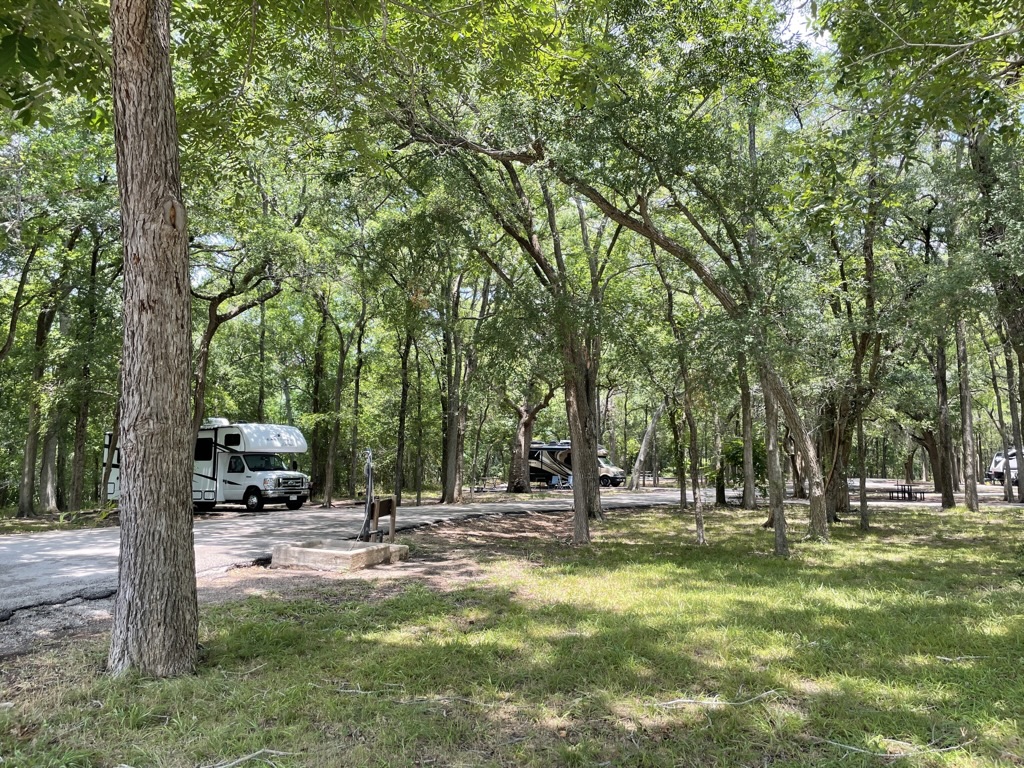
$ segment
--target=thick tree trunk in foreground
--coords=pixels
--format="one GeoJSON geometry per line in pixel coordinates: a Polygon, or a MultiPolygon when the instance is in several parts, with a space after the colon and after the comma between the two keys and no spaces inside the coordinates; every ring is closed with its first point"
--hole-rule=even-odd
{"type": "Polygon", "coordinates": [[[186,221],[181,196],[176,123],[170,62],[169,1],[163,0],[113,0],[110,9],[112,35],[115,138],[122,218],[124,258],[124,330],[121,429],[121,551],[108,668],[115,675],[131,670],[157,677],[187,674],[195,668],[198,649],[198,618],[192,526],[191,476],[193,450],[189,399],[191,323],[186,221]]]}

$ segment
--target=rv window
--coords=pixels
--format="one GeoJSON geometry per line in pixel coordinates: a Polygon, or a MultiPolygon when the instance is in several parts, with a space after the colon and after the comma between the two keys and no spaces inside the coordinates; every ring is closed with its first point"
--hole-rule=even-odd
{"type": "Polygon", "coordinates": [[[232,456],[229,461],[227,472],[232,473],[240,473],[244,472],[244,465],[240,456],[232,456]]]}
{"type": "Polygon", "coordinates": [[[226,434],[224,437],[224,445],[227,447],[231,447],[240,445],[241,439],[241,435],[236,433],[234,434],[226,434]]]}
{"type": "Polygon", "coordinates": [[[286,470],[282,460],[279,456],[272,454],[247,454],[245,458],[246,463],[251,471],[275,471],[286,470]]]}
{"type": "Polygon", "coordinates": [[[213,438],[199,438],[196,442],[194,453],[194,461],[208,461],[212,460],[214,451],[213,438]]]}

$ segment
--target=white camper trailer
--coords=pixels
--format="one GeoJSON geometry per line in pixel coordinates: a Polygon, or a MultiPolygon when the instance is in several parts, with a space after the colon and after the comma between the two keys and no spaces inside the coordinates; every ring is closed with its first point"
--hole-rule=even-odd
{"type": "MultiPolygon", "coordinates": [[[[224,502],[241,503],[250,511],[262,509],[265,504],[283,503],[290,509],[298,509],[307,500],[309,493],[309,477],[289,468],[281,454],[305,453],[307,444],[300,430],[290,426],[250,423],[231,423],[226,419],[211,419],[201,426],[195,446],[192,491],[193,504],[199,510],[207,511],[224,502]]],[[[117,499],[120,493],[119,470],[121,453],[119,447],[115,452],[108,484],[108,499],[117,499]]],[[[111,432],[105,435],[104,461],[109,453],[111,432]]]]}

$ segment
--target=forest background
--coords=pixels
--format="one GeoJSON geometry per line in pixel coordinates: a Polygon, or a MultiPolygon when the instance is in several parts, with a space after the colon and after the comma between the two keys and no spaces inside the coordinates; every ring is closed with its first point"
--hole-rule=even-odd
{"type": "MultiPolygon", "coordinates": [[[[193,428],[206,416],[296,424],[310,437],[309,470],[318,501],[359,492],[362,450],[374,451],[378,486],[410,501],[459,500],[466,489],[494,477],[524,492],[523,451],[532,439],[571,439],[582,456],[604,444],[614,464],[679,477],[683,486],[742,484],[747,507],[776,465],[811,499],[808,534],[821,539],[849,510],[849,481],[858,475],[927,479],[951,508],[955,489],[970,492],[996,450],[1021,452],[1021,385],[1024,375],[1024,256],[1021,249],[1020,8],[1013,2],[819,3],[798,9],[817,31],[795,33],[790,10],[768,2],[408,3],[181,3],[172,10],[171,43],[191,271],[193,428]]],[[[108,73],[107,6],[16,3],[0,20],[0,393],[0,505],[29,516],[102,504],[104,431],[117,431],[124,271],[108,73]]],[[[596,481],[579,464],[575,539],[587,540],[586,520],[601,514],[596,481]]]]}

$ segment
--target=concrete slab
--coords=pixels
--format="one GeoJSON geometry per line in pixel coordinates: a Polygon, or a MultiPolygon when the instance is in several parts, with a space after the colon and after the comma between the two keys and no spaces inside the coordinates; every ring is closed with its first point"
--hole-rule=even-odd
{"type": "Polygon", "coordinates": [[[279,543],[272,548],[271,568],[295,568],[346,572],[371,567],[378,564],[397,562],[408,557],[408,546],[346,540],[314,540],[300,543],[279,543]]]}

